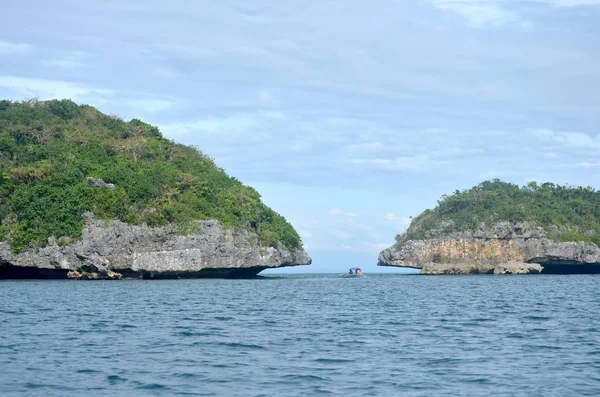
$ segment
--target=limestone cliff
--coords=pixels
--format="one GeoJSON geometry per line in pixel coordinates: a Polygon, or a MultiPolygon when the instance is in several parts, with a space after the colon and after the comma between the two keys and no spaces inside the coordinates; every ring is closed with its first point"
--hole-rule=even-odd
{"type": "Polygon", "coordinates": [[[556,242],[549,238],[545,230],[530,223],[522,222],[512,225],[507,222],[499,222],[490,227],[482,227],[475,230],[452,232],[438,231],[427,240],[412,240],[404,242],[400,247],[393,246],[380,252],[378,265],[415,268],[422,269],[423,274],[457,274],[490,273],[502,274],[513,273],[600,273],[600,248],[593,243],[579,242],[556,242]]]}
{"type": "Polygon", "coordinates": [[[49,239],[47,246],[15,254],[6,242],[0,243],[0,278],[68,278],[91,279],[151,278],[204,277],[251,277],[265,269],[285,266],[308,265],[312,260],[303,250],[291,251],[280,246],[276,248],[259,246],[256,234],[246,231],[237,231],[222,227],[218,221],[197,221],[193,223],[191,232],[181,235],[174,224],[161,227],[136,226],[117,221],[102,221],[94,219],[93,214],[87,213],[82,239],[65,245],[64,240],[59,243],[54,238],[49,239]]]}

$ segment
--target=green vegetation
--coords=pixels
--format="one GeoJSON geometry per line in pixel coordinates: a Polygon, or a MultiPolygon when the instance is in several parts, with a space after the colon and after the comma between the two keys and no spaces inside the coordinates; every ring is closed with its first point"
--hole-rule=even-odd
{"type": "Polygon", "coordinates": [[[548,231],[550,237],[558,241],[585,241],[600,244],[600,192],[590,187],[577,187],[563,186],[547,183],[541,185],[531,182],[522,187],[497,180],[484,182],[473,188],[442,197],[433,210],[427,210],[413,220],[407,232],[396,237],[398,246],[409,240],[427,239],[435,236],[435,231],[447,232],[469,230],[503,221],[512,223],[527,221],[542,227],[548,231]]]}
{"type": "Polygon", "coordinates": [[[3,100],[0,106],[0,239],[9,241],[16,252],[45,245],[50,236],[80,238],[84,224],[83,213],[91,210],[99,219],[118,219],[127,223],[160,226],[172,222],[177,223],[179,233],[193,232],[192,220],[217,219],[225,226],[257,232],[262,245],[275,246],[279,243],[292,250],[302,248],[300,237],[286,220],[261,202],[259,193],[229,176],[196,148],[177,144],[164,138],[157,128],[136,119],[126,122],[114,116],[104,115],[93,107],[66,100],[12,102],[3,100]],[[115,185],[114,189],[92,187],[86,181],[90,176],[115,185]]]}

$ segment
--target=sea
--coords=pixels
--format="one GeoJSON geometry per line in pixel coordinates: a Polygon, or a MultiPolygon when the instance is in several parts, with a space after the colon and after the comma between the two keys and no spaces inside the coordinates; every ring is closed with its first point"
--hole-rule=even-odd
{"type": "Polygon", "coordinates": [[[600,275],[474,276],[433,276],[390,274],[369,274],[363,278],[340,278],[333,274],[275,275],[247,280],[195,279],[139,281],[0,281],[0,396],[464,396],[600,396],[600,275]]]}

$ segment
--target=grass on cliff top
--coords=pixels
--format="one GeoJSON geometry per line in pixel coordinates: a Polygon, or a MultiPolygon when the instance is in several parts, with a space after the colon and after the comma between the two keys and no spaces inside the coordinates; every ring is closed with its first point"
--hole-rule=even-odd
{"type": "Polygon", "coordinates": [[[408,230],[403,234],[396,236],[397,246],[401,247],[406,241],[427,239],[435,236],[435,231],[442,231],[446,232],[472,230],[484,225],[488,226],[498,222],[505,221],[512,223],[527,221],[542,227],[549,232],[549,236],[557,241],[582,241],[600,244],[600,192],[590,187],[579,187],[563,186],[547,183],[540,185],[532,181],[523,187],[497,180],[484,182],[468,190],[456,191],[451,195],[443,196],[434,209],[425,211],[413,220],[408,230]]]}
{"type": "Polygon", "coordinates": [[[82,213],[91,210],[99,219],[116,219],[133,224],[163,225],[172,222],[184,225],[193,220],[217,219],[225,226],[257,232],[262,245],[275,246],[279,243],[292,250],[303,247],[299,235],[284,218],[263,204],[257,191],[229,176],[208,157],[195,148],[175,143],[164,138],[157,128],[136,119],[126,122],[117,117],[103,114],[91,106],[77,104],[68,100],[14,102],[3,100],[0,104],[0,238],[9,242],[15,252],[46,245],[50,236],[80,238],[84,224],[82,213]],[[88,177],[97,178],[116,186],[113,190],[89,186],[86,181],[88,177]]]}

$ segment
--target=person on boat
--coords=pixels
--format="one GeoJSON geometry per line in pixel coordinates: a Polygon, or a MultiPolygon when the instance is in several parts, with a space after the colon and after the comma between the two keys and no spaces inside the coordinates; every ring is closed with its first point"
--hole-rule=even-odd
{"type": "Polygon", "coordinates": [[[356,273],[354,274],[361,276],[363,275],[363,273],[361,269],[359,267],[357,270],[356,268],[356,273]]]}

